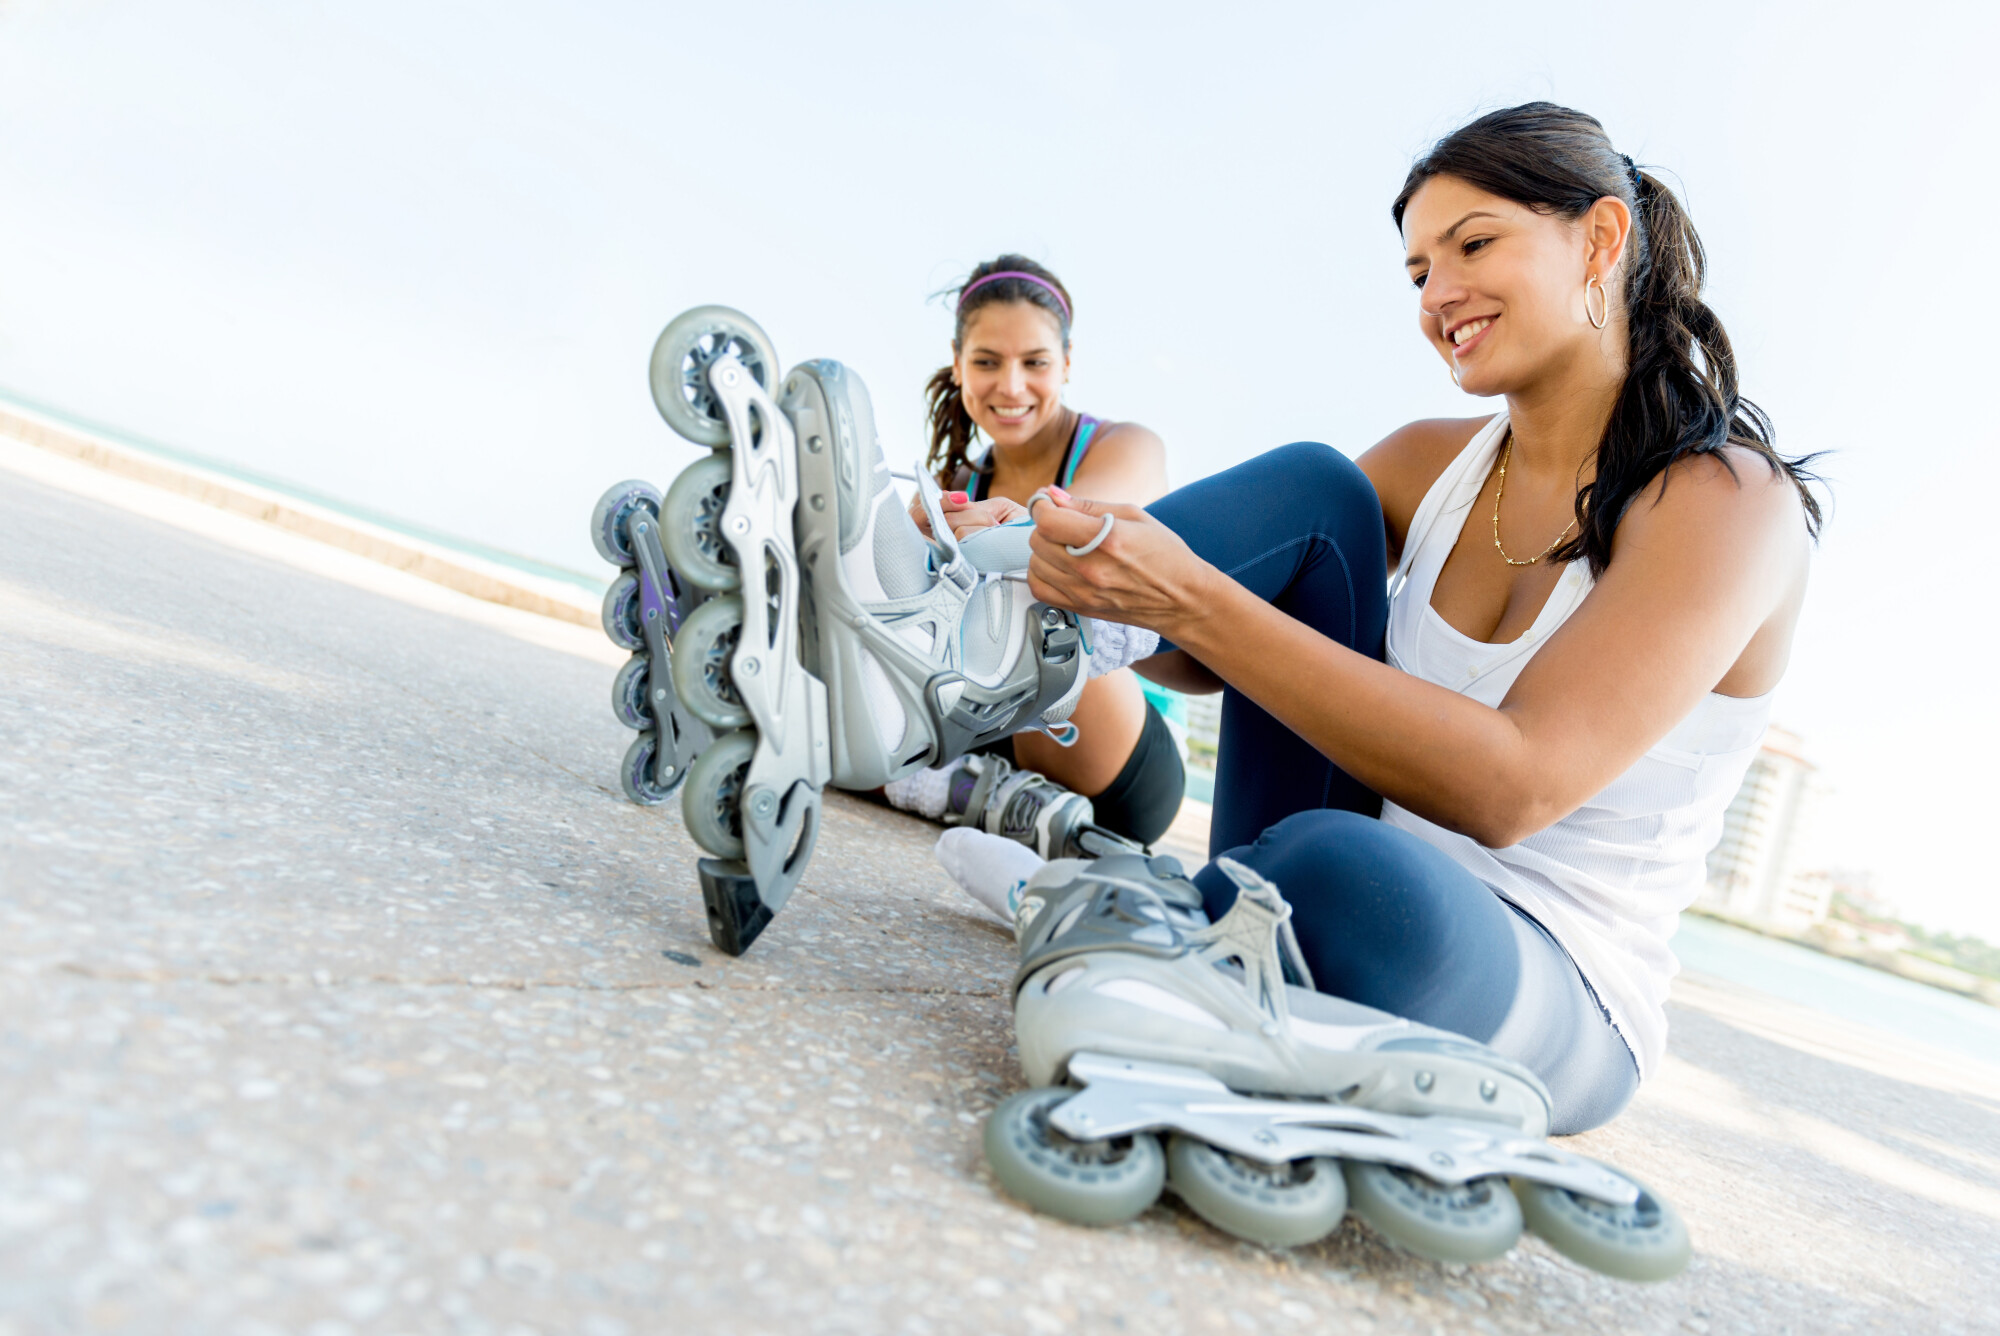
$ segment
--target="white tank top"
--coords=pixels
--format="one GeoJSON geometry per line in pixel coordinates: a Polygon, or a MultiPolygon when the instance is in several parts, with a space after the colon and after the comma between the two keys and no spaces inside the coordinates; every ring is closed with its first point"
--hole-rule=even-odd
{"type": "MultiPolygon", "coordinates": [[[[1545,926],[1578,965],[1635,1055],[1643,1079],[1664,1053],[1667,1027],[1663,1004],[1678,964],[1668,944],[1681,912],[1703,886],[1706,856],[1720,838],[1723,816],[1764,736],[1771,697],[1735,698],[1711,693],[1636,763],[1569,815],[1509,848],[1491,849],[1385,801],[1383,819],[1430,842],[1545,926]]],[[[1477,642],[1452,627],[1430,605],[1437,579],[1493,466],[1509,420],[1504,412],[1483,428],[1430,488],[1412,521],[1398,578],[1392,585],[1386,660],[1406,672],[1497,708],[1533,654],[1586,598],[1594,584],[1586,561],[1571,562],[1530,629],[1510,644],[1477,642]]]]}

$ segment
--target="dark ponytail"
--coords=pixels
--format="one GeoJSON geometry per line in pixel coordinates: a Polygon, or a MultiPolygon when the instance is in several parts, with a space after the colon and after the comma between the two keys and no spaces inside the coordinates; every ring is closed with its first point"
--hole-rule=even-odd
{"type": "MultiPolygon", "coordinates": [[[[1073,303],[1061,281],[1048,268],[1017,254],[1004,254],[975,267],[963,282],[944,293],[958,297],[952,345],[955,354],[960,350],[970,315],[991,304],[1026,301],[1048,312],[1057,322],[1063,349],[1068,351],[1073,303]],[[1040,281],[1007,276],[982,284],[969,294],[965,291],[991,274],[1029,274],[1040,281]]],[[[930,448],[926,464],[943,488],[952,489],[961,470],[973,470],[969,451],[977,430],[964,405],[960,388],[954,381],[949,364],[932,375],[926,387],[930,448]]]]}
{"type": "Polygon", "coordinates": [[[1608,566],[1617,527],[1634,499],[1675,462],[1693,455],[1713,455],[1729,466],[1724,448],[1733,445],[1753,451],[1796,485],[1810,534],[1818,536],[1822,509],[1810,488],[1812,456],[1788,458],[1777,451],[1770,417],[1740,393],[1737,363],[1721,320],[1701,298],[1706,264],[1704,248],[1685,210],[1668,188],[1615,150],[1597,119],[1551,103],[1537,102],[1489,113],[1443,138],[1413,166],[1391,210],[1399,232],[1409,200],[1432,177],[1446,175],[1543,213],[1574,221],[1604,197],[1614,196],[1631,207],[1634,223],[1622,289],[1628,340],[1627,374],[1598,447],[1594,479],[1580,488],[1575,499],[1577,536],[1550,555],[1557,562],[1587,559],[1594,574],[1608,566]]]}

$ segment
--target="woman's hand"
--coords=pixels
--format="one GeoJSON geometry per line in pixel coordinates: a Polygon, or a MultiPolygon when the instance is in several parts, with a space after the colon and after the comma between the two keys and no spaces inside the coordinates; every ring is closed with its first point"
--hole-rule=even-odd
{"type": "MultiPolygon", "coordinates": [[[[1028,517],[1027,510],[1018,503],[1004,497],[974,502],[965,491],[942,493],[941,505],[946,521],[956,537],[962,539],[981,529],[1011,523],[1028,517]]],[[[932,537],[930,522],[919,497],[912,501],[911,513],[921,531],[928,537],[932,537]]]]}
{"type": "Polygon", "coordinates": [[[1101,619],[1145,627],[1178,642],[1180,629],[1205,616],[1215,605],[1205,592],[1222,575],[1190,550],[1182,539],[1140,507],[1075,499],[1059,488],[1050,488],[1035,505],[1028,584],[1036,597],[1052,605],[1101,619]],[[1067,548],[1087,546],[1101,533],[1106,515],[1117,517],[1110,531],[1094,551],[1073,557],[1067,548]]]}

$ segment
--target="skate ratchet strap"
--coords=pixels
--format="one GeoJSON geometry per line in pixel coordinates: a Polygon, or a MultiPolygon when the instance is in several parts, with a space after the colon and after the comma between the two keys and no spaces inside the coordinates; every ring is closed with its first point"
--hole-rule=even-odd
{"type": "MultiPolygon", "coordinates": [[[[1102,518],[1102,524],[1097,534],[1088,542],[1082,545],[1064,545],[1066,551],[1071,555],[1077,557],[1085,556],[1096,550],[1109,535],[1116,523],[1116,515],[1107,513],[1102,518]]],[[[1031,515],[1037,501],[1051,499],[1048,489],[1038,489],[1030,498],[1028,508],[1031,515]]]]}

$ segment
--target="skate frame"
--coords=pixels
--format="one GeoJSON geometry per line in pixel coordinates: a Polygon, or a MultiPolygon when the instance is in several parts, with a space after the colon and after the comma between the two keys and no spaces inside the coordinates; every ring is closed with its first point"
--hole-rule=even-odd
{"type": "Polygon", "coordinates": [[[1598,1164],[1497,1123],[1383,1113],[1321,1100],[1260,1098],[1236,1094],[1222,1082],[1192,1067],[1077,1053],[1067,1063],[1068,1078],[1085,1089],[1049,1112],[1048,1123],[1065,1137],[1088,1142],[1151,1131],[1172,1130],[1253,1161],[1271,1164],[1323,1156],[1401,1167],[1450,1187],[1493,1174],[1525,1178],[1618,1206],[1636,1203],[1640,1190],[1631,1181],[1598,1164]]]}
{"type": "Polygon", "coordinates": [[[674,592],[656,521],[644,511],[635,514],[627,526],[627,533],[640,573],[642,634],[652,665],[648,673],[650,704],[654,715],[656,740],[656,773],[667,783],[684,777],[687,766],[682,757],[697,755],[713,743],[716,731],[681,705],[674,693],[672,677],[672,638],[686,614],[692,611],[674,592]]]}
{"type": "Polygon", "coordinates": [[[731,430],[732,486],[719,525],[742,573],[743,628],[731,664],[731,678],[757,729],[757,745],[743,786],[740,817],[745,847],[743,864],[703,858],[698,864],[713,942],[727,953],[739,956],[789,898],[810,858],[820,821],[821,793],[831,774],[825,685],[803,668],[798,651],[801,582],[794,537],[794,514],[800,493],[794,435],[787,417],[732,352],[723,354],[708,369],[709,384],[731,430]]]}

